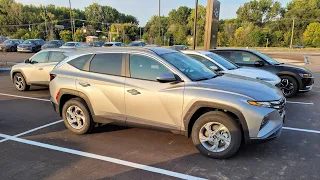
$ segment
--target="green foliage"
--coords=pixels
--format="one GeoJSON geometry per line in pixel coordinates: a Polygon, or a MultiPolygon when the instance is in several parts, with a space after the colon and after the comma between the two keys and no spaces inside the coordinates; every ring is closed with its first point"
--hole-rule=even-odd
{"type": "Polygon", "coordinates": [[[19,39],[21,39],[28,31],[24,29],[18,29],[16,33],[14,34],[13,34],[12,38],[19,39]]]}
{"type": "Polygon", "coordinates": [[[307,28],[303,34],[303,39],[307,46],[308,45],[314,47],[320,47],[320,23],[316,22],[308,25],[307,28]]]}
{"type": "Polygon", "coordinates": [[[74,34],[74,40],[77,42],[84,42],[86,37],[86,33],[84,33],[82,29],[77,29],[75,33],[74,34]]]}
{"type": "Polygon", "coordinates": [[[126,44],[127,44],[136,39],[138,38],[136,37],[138,33],[139,29],[136,25],[129,23],[125,23],[123,24],[112,24],[110,28],[111,36],[111,38],[112,42],[114,38],[115,41],[120,41],[125,43],[126,44]]]}
{"type": "Polygon", "coordinates": [[[62,32],[61,30],[59,34],[61,38],[64,42],[66,42],[72,41],[72,32],[67,30],[62,30],[62,32]]]}

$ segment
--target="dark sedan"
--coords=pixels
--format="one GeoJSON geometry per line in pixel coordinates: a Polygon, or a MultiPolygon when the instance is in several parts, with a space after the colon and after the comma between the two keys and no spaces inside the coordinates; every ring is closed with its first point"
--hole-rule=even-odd
{"type": "Polygon", "coordinates": [[[273,73],[277,75],[281,78],[281,82],[279,85],[283,92],[286,97],[291,97],[298,92],[307,92],[311,90],[314,82],[314,78],[311,72],[305,68],[288,64],[280,63],[270,57],[265,55],[262,53],[253,50],[245,49],[215,49],[210,51],[220,55],[230,60],[238,65],[243,66],[255,67],[261,69],[266,70],[273,73]]]}
{"type": "Polygon", "coordinates": [[[15,52],[17,51],[17,46],[22,43],[22,40],[16,39],[9,39],[0,44],[0,50],[1,50],[5,49],[6,51],[15,52]]]}
{"type": "Polygon", "coordinates": [[[89,42],[87,45],[90,47],[103,47],[103,46],[105,42],[96,41],[94,42],[89,42]]]}
{"type": "Polygon", "coordinates": [[[51,41],[47,41],[49,42],[47,43],[43,45],[42,45],[41,49],[53,48],[57,48],[61,47],[64,43],[64,41],[62,40],[49,40],[51,41]]]}
{"type": "Polygon", "coordinates": [[[22,44],[18,45],[18,47],[17,51],[20,52],[37,52],[41,50],[41,46],[46,43],[44,42],[46,41],[39,39],[27,39],[29,40],[25,40],[22,44]]]}

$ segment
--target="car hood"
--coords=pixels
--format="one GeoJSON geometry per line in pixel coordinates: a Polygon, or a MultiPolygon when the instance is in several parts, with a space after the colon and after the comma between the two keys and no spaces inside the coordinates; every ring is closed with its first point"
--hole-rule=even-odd
{"type": "Polygon", "coordinates": [[[251,97],[252,98],[258,101],[267,101],[278,100],[284,97],[281,91],[277,88],[269,83],[263,82],[265,81],[257,80],[252,78],[241,76],[230,74],[225,74],[208,80],[200,81],[198,83],[200,87],[230,92],[236,93],[251,97]]]}
{"type": "Polygon", "coordinates": [[[53,44],[44,44],[43,47],[57,47],[57,45],[53,44]]]}
{"type": "Polygon", "coordinates": [[[291,70],[298,71],[302,73],[308,73],[312,74],[312,72],[307,69],[303,67],[293,65],[287,64],[278,64],[280,65],[275,65],[283,68],[283,70],[291,70]]]}
{"type": "Polygon", "coordinates": [[[64,48],[68,49],[75,48],[75,46],[62,46],[59,48],[64,48]]]}
{"type": "Polygon", "coordinates": [[[27,47],[36,46],[33,44],[20,44],[17,46],[22,47],[27,47]]]}
{"type": "Polygon", "coordinates": [[[18,63],[16,64],[13,66],[12,66],[11,70],[18,69],[20,69],[29,65],[25,63],[18,63]]]}
{"type": "Polygon", "coordinates": [[[267,71],[254,68],[245,67],[241,67],[241,68],[230,70],[222,71],[229,74],[233,74],[237,75],[244,76],[256,79],[260,79],[261,80],[266,81],[273,84],[274,85],[280,82],[281,80],[278,76],[274,74],[267,71]]]}

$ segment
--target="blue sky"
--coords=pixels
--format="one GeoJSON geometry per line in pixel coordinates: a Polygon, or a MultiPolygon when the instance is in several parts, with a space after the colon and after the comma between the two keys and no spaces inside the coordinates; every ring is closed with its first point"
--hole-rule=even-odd
{"type": "MultiPolygon", "coordinates": [[[[71,0],[72,6],[75,8],[83,9],[94,2],[97,2],[103,5],[107,5],[115,8],[119,11],[126,14],[130,14],[138,18],[140,26],[144,26],[149,19],[154,15],[158,14],[158,0],[71,0]]],[[[227,19],[236,17],[236,10],[242,5],[250,0],[220,0],[221,4],[220,19],[227,19]]],[[[172,9],[176,9],[180,6],[194,7],[195,4],[195,0],[161,0],[161,15],[167,15],[172,9]]],[[[54,4],[58,6],[68,6],[68,0],[16,0],[18,2],[25,4],[29,4],[38,5],[42,4],[45,5],[50,4],[54,4]]],[[[277,0],[284,6],[291,0],[277,0]]],[[[206,6],[208,0],[199,0],[199,4],[206,6]]]]}

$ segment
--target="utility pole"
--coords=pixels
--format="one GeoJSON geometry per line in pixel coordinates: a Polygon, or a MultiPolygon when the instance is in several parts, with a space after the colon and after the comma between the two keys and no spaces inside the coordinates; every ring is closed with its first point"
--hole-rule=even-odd
{"type": "Polygon", "coordinates": [[[71,0],[69,0],[70,14],[70,26],[71,24],[72,38],[74,42],[74,29],[72,17],[72,11],[71,4],[71,0]]]}
{"type": "Polygon", "coordinates": [[[159,13],[158,11],[159,19],[159,37],[161,37],[161,19],[160,10],[161,0],[159,0],[159,13]]]}
{"type": "Polygon", "coordinates": [[[142,39],[141,32],[142,34],[141,30],[141,26],[140,29],[140,40],[142,39]]]}
{"type": "Polygon", "coordinates": [[[46,14],[47,16],[47,11],[45,5],[44,8],[44,12],[45,24],[46,38],[48,38],[48,34],[47,21],[46,14]]]}
{"type": "Polygon", "coordinates": [[[290,47],[291,49],[293,45],[293,41],[294,29],[295,24],[295,20],[293,17],[292,31],[291,38],[290,47]]]}
{"type": "Polygon", "coordinates": [[[197,43],[196,39],[196,35],[197,23],[198,9],[198,0],[195,0],[195,13],[194,22],[194,26],[193,41],[193,47],[194,51],[196,47],[196,41],[197,43]]]}

